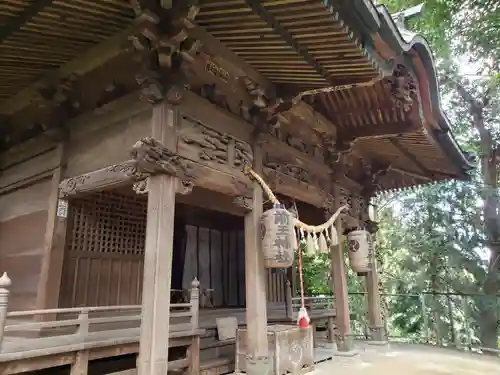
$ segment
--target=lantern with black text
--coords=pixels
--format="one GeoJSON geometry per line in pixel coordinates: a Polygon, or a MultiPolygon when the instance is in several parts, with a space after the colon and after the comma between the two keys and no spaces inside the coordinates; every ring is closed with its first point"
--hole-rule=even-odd
{"type": "Polygon", "coordinates": [[[348,246],[348,253],[350,265],[355,272],[362,274],[371,271],[371,248],[372,244],[371,239],[371,235],[368,231],[364,230],[355,230],[347,234],[348,246]]]}
{"type": "Polygon", "coordinates": [[[275,205],[273,208],[263,213],[261,220],[261,229],[262,249],[264,256],[264,266],[267,268],[288,268],[292,266],[294,259],[294,252],[297,246],[297,242],[294,229],[294,218],[290,212],[285,209],[280,205],[275,205]]]}

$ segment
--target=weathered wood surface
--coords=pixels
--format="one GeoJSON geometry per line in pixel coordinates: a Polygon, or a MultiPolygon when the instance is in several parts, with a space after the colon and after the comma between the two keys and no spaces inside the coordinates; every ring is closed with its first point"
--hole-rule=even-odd
{"type": "MultiPolygon", "coordinates": [[[[296,326],[284,325],[272,325],[267,327],[267,344],[269,348],[269,353],[270,359],[268,363],[268,372],[265,374],[276,375],[280,375],[289,373],[294,374],[303,374],[313,370],[314,362],[313,327],[305,329],[296,326]]],[[[236,346],[235,373],[241,372],[251,374],[258,373],[250,367],[255,365],[251,360],[251,355],[249,351],[248,335],[249,333],[247,329],[239,329],[237,335],[236,346]]],[[[262,370],[265,368],[261,367],[258,369],[262,370]]]]}
{"type": "Polygon", "coordinates": [[[73,177],[66,179],[59,184],[59,194],[61,198],[65,198],[104,190],[108,188],[116,188],[127,183],[132,181],[131,173],[134,168],[134,163],[132,160],[124,161],[124,162],[78,176],[73,177]]]}
{"type": "MultiPolygon", "coordinates": [[[[90,318],[89,333],[83,337],[76,334],[55,337],[33,338],[9,336],[9,331],[5,338],[2,352],[0,354],[0,368],[7,374],[29,371],[74,363],[78,351],[89,350],[89,360],[138,353],[140,330],[138,325],[140,321],[140,305],[133,306],[112,306],[100,308],[87,308],[90,314],[97,315],[90,318]],[[93,313],[92,310],[102,310],[93,313]]],[[[203,332],[215,331],[217,318],[232,316],[236,318],[240,326],[246,326],[245,308],[223,308],[221,309],[200,309],[199,314],[199,325],[196,332],[203,337],[203,332]]],[[[267,304],[268,323],[288,323],[294,324],[286,314],[284,304],[267,304]]],[[[171,331],[169,343],[170,347],[190,345],[193,340],[189,337],[191,330],[179,330],[174,327],[171,331]]],[[[12,312],[7,322],[9,326],[33,324],[38,325],[31,327],[49,326],[50,322],[36,322],[18,321],[25,312],[12,312]]],[[[70,316],[61,312],[60,317],[67,316],[66,320],[61,320],[61,325],[70,324],[66,328],[74,331],[75,326],[85,321],[76,319],[74,314],[70,316]]],[[[177,318],[175,312],[171,312],[171,319],[175,319],[179,328],[187,328],[188,318],[182,310],[177,318]]],[[[61,309],[58,311],[83,311],[78,309],[61,309]]],[[[313,321],[317,315],[321,311],[312,311],[313,321]]],[[[202,363],[202,368],[208,366],[202,363]]],[[[206,342],[201,349],[206,347],[206,342]]]]}
{"type": "MultiPolygon", "coordinates": [[[[2,374],[17,373],[65,364],[71,364],[71,374],[87,374],[89,360],[139,352],[138,342],[141,337],[141,328],[142,308],[138,305],[39,310],[7,313],[7,322],[5,316],[10,284],[5,273],[1,285],[0,323],[3,327],[0,331],[0,369],[2,374]],[[28,332],[34,332],[35,338],[21,337],[28,332]],[[66,318],[61,319],[53,318],[64,314],[66,318]],[[39,358],[42,360],[35,363],[32,358],[39,358]],[[53,320],[44,319],[46,315],[53,320]],[[1,344],[5,335],[5,344],[1,344]],[[54,356],[52,361],[47,357],[54,356]],[[12,337],[8,335],[20,335],[12,337]]],[[[194,280],[189,303],[168,304],[169,309],[168,342],[169,347],[185,346],[189,348],[187,358],[170,362],[168,367],[189,368],[196,372],[199,367],[199,340],[204,331],[199,328],[199,296],[198,281],[194,280]]]]}

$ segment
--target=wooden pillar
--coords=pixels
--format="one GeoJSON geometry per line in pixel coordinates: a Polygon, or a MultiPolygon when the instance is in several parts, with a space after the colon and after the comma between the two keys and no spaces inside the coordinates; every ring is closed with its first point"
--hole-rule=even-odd
{"type": "Polygon", "coordinates": [[[171,275],[173,244],[175,199],[177,180],[175,171],[162,170],[161,165],[156,165],[159,157],[151,158],[151,153],[164,150],[171,153],[176,151],[176,128],[178,120],[177,112],[165,104],[159,104],[153,108],[152,121],[152,138],[144,139],[138,142],[134,147],[133,155],[137,163],[137,173],[149,175],[146,182],[148,195],[147,221],[142,302],[142,314],[140,340],[140,349],[138,361],[138,375],[166,375],[168,366],[169,331],[171,275]]]}
{"type": "MultiPolygon", "coordinates": [[[[368,311],[368,319],[370,339],[372,343],[386,344],[387,340],[384,323],[382,318],[381,299],[379,288],[379,276],[377,266],[378,268],[376,257],[376,233],[378,230],[378,225],[370,225],[367,229],[371,232],[372,239],[371,270],[366,276],[366,283],[368,311]]],[[[369,209],[368,208],[368,204],[364,205],[369,209]]]]}
{"type": "MultiPolygon", "coordinates": [[[[266,280],[267,271],[264,267],[264,260],[260,242],[260,220],[263,208],[263,193],[262,189],[258,183],[253,181],[253,192],[252,209],[245,217],[244,225],[245,225],[245,266],[246,300],[247,344],[247,373],[250,375],[263,375],[268,373],[269,369],[267,330],[266,280]]],[[[262,156],[260,146],[254,144],[254,163],[253,168],[258,173],[262,173],[262,156]]]]}
{"type": "MultiPolygon", "coordinates": [[[[343,245],[343,237],[342,220],[339,218],[336,223],[336,229],[339,237],[338,246],[332,246],[331,251],[331,267],[333,287],[335,298],[337,333],[335,338],[337,347],[336,353],[343,355],[356,354],[353,350],[353,341],[350,335],[350,318],[348,302],[347,273],[346,275],[344,252],[343,245]]],[[[334,206],[336,211],[340,206],[341,199],[338,184],[333,187],[334,193],[334,206]]]]}
{"type": "Polygon", "coordinates": [[[64,143],[60,143],[57,149],[59,163],[58,167],[54,170],[52,175],[50,195],[48,201],[48,211],[46,229],[43,248],[44,249],[40,276],[38,284],[37,299],[36,304],[38,309],[48,309],[58,307],[60,289],[64,256],[65,249],[68,209],[68,201],[64,199],[59,199],[59,185],[64,177],[65,165],[65,147],[64,143]]]}

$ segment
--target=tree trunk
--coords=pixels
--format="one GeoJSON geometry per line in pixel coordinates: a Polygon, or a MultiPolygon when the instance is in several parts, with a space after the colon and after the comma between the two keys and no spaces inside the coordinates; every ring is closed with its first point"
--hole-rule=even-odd
{"type": "Polygon", "coordinates": [[[437,294],[440,290],[440,286],[438,272],[438,267],[439,259],[437,254],[433,254],[430,264],[431,270],[431,284],[432,292],[434,293],[433,298],[433,309],[434,332],[436,340],[436,345],[440,346],[442,343],[440,310],[440,306],[439,295],[437,294]]]}
{"type": "Polygon", "coordinates": [[[498,178],[497,159],[498,147],[490,130],[486,128],[484,121],[484,108],[489,101],[487,97],[481,102],[474,98],[460,83],[456,83],[457,90],[461,97],[468,103],[470,112],[472,116],[472,125],[479,133],[481,152],[480,158],[481,162],[481,170],[483,183],[482,196],[484,207],[483,211],[484,215],[485,232],[487,239],[487,245],[490,251],[490,256],[488,268],[483,288],[485,296],[478,306],[480,318],[480,334],[483,347],[498,349],[498,331],[500,324],[497,314],[497,304],[495,295],[500,291],[500,224],[498,191],[498,178]]]}

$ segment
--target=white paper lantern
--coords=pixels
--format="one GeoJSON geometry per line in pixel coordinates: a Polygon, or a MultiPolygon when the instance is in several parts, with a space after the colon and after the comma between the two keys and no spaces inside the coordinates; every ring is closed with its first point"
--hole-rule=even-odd
{"type": "Polygon", "coordinates": [[[281,206],[277,205],[262,214],[261,221],[261,229],[262,249],[264,256],[264,266],[267,268],[288,268],[292,266],[294,261],[294,252],[297,247],[297,241],[294,229],[294,219],[291,213],[281,206]]]}
{"type": "Polygon", "coordinates": [[[365,273],[371,271],[371,248],[372,244],[371,239],[371,235],[368,231],[364,230],[357,230],[351,232],[347,234],[348,246],[348,252],[350,265],[353,270],[358,273],[365,273]]]}

